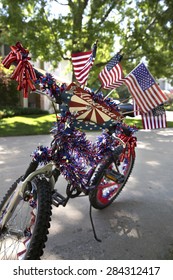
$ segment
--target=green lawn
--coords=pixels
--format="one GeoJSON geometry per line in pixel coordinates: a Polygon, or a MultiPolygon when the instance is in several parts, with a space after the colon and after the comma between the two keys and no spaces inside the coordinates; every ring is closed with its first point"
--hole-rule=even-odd
{"type": "MultiPolygon", "coordinates": [[[[56,121],[56,118],[54,114],[50,114],[52,115],[38,115],[18,116],[7,118],[0,119],[0,137],[13,136],[30,135],[49,134],[54,122],[56,121]]],[[[139,129],[143,128],[141,120],[131,119],[126,119],[125,122],[129,125],[135,125],[139,129]]],[[[168,127],[173,127],[173,122],[168,122],[168,127]]]]}
{"type": "Polygon", "coordinates": [[[0,137],[4,136],[10,136],[29,135],[48,134],[56,119],[55,115],[51,115],[38,115],[18,116],[7,118],[0,119],[0,137]]]}
{"type": "MultiPolygon", "coordinates": [[[[139,129],[143,129],[142,121],[138,119],[125,119],[125,123],[128,125],[137,125],[135,126],[139,129]]],[[[169,128],[173,128],[173,121],[167,121],[167,127],[169,128]]]]}

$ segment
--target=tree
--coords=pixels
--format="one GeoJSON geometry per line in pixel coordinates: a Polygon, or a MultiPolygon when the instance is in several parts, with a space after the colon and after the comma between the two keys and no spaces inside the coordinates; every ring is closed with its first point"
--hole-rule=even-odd
{"type": "Polygon", "coordinates": [[[17,41],[21,41],[24,46],[29,48],[33,59],[38,58],[43,61],[51,61],[54,66],[63,59],[70,60],[71,52],[89,50],[97,38],[99,41],[97,55],[90,79],[91,83],[96,87],[99,85],[98,78],[98,74],[101,69],[114,53],[116,53],[122,46],[124,54],[124,58],[122,62],[125,74],[129,73],[140,61],[144,57],[154,77],[158,78],[163,77],[171,78],[172,73],[173,47],[171,41],[173,30],[173,5],[172,0],[155,0],[151,1],[143,0],[58,0],[52,0],[48,1],[44,0],[17,0],[13,1],[9,0],[0,0],[2,7],[0,14],[0,26],[1,34],[0,43],[13,44],[17,41]]]}
{"type": "MultiPolygon", "coordinates": [[[[148,66],[151,72],[158,78],[163,77],[172,78],[173,54],[173,46],[172,42],[173,30],[173,2],[170,0],[166,0],[162,1],[158,0],[148,1],[137,0],[135,6],[136,12],[133,8],[129,8],[126,10],[127,20],[126,29],[124,29],[121,39],[122,45],[124,41],[125,43],[124,50],[126,54],[128,62],[134,63],[133,64],[140,61],[141,57],[145,57],[148,63],[148,66]]],[[[130,63],[128,63],[126,70],[129,70],[130,63]]]]}

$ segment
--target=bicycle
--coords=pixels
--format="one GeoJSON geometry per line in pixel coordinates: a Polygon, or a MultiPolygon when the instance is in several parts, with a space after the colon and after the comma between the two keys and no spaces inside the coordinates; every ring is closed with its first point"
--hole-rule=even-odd
{"type": "MultiPolygon", "coordinates": [[[[128,126],[123,123],[123,116],[118,107],[110,98],[105,98],[100,92],[95,93],[87,89],[82,89],[73,83],[69,86],[58,86],[50,74],[43,75],[36,70],[34,70],[37,77],[37,82],[41,83],[41,90],[36,90],[37,93],[46,94],[48,98],[52,100],[53,104],[58,103],[62,108],[61,116],[58,116],[56,111],[57,121],[52,129],[53,139],[49,147],[39,146],[32,152],[32,160],[24,175],[21,176],[9,189],[0,204],[0,259],[10,259],[37,260],[42,256],[49,231],[52,211],[52,205],[57,207],[61,206],[65,207],[70,199],[82,196],[88,196],[90,204],[90,214],[91,222],[95,238],[100,241],[97,237],[91,215],[91,207],[101,210],[110,205],[117,197],[124,187],[132,171],[135,160],[135,150],[137,139],[134,135],[136,128],[128,126]],[[79,111],[74,110],[75,97],[80,98],[86,96],[90,102],[86,109],[87,111],[91,109],[92,105],[104,110],[107,114],[109,121],[107,121],[106,127],[94,143],[87,139],[86,133],[77,128],[82,118],[80,109],[79,111]],[[58,192],[56,186],[58,179],[62,174],[65,178],[67,183],[65,196],[58,192]]],[[[100,121],[99,126],[104,127],[103,122],[100,121]]]]}

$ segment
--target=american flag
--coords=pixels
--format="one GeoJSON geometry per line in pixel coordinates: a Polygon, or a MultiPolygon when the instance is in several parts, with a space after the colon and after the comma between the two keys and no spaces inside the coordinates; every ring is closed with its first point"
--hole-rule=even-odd
{"type": "Polygon", "coordinates": [[[72,54],[72,62],[75,75],[76,78],[78,82],[82,85],[84,85],[86,82],[88,78],[89,72],[91,68],[92,67],[96,56],[97,44],[96,42],[93,46],[93,48],[91,51],[75,53],[72,54]]]}
{"type": "Polygon", "coordinates": [[[154,129],[165,128],[167,127],[166,112],[164,108],[163,104],[156,107],[150,111],[146,113],[141,113],[139,107],[136,103],[134,99],[133,101],[134,111],[134,116],[136,116],[141,115],[142,119],[142,124],[144,129],[154,129]]]}
{"type": "Polygon", "coordinates": [[[131,73],[125,77],[124,82],[127,86],[129,91],[132,95],[134,99],[139,107],[141,112],[146,113],[150,111],[154,108],[163,103],[167,100],[167,98],[165,94],[160,88],[152,76],[147,68],[144,64],[145,63],[140,63],[131,73]]]}
{"type": "Polygon", "coordinates": [[[146,113],[142,113],[141,116],[142,116],[142,120],[143,128],[145,129],[153,129],[166,128],[167,126],[166,114],[165,110],[160,114],[155,114],[153,110],[150,111],[146,113]]]}
{"type": "Polygon", "coordinates": [[[122,58],[122,55],[119,53],[117,53],[106,65],[103,69],[99,74],[99,78],[102,84],[102,87],[105,89],[113,89],[118,87],[122,85],[123,83],[123,73],[122,68],[120,62],[122,58]]]}

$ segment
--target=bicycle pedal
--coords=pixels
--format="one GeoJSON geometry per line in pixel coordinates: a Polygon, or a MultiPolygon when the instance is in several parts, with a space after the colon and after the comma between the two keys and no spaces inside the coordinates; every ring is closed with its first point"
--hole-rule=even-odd
{"type": "Polygon", "coordinates": [[[52,204],[57,207],[61,206],[59,205],[65,206],[67,202],[67,198],[62,195],[56,191],[55,191],[52,196],[52,204]]]}
{"type": "Polygon", "coordinates": [[[125,176],[121,174],[120,173],[113,170],[111,170],[107,169],[105,172],[105,177],[119,184],[123,183],[125,179],[125,176]]]}

